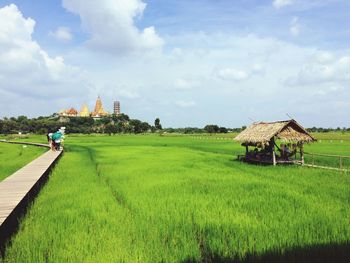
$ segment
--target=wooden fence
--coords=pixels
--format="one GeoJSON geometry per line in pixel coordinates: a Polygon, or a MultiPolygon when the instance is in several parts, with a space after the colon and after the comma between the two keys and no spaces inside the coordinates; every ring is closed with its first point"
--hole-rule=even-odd
{"type": "Polygon", "coordinates": [[[309,153],[305,152],[305,166],[322,168],[327,169],[335,170],[344,171],[350,172],[350,156],[334,155],[329,154],[309,153]]]}

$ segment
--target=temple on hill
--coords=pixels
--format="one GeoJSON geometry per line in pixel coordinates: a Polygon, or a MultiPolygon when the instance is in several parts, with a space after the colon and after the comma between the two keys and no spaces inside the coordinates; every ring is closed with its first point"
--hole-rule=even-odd
{"type": "Polygon", "coordinates": [[[85,103],[83,106],[80,112],[79,112],[74,108],[73,107],[69,109],[60,111],[59,114],[60,117],[87,117],[100,118],[110,116],[110,114],[106,111],[104,110],[102,101],[99,95],[96,101],[95,106],[95,107],[93,112],[90,112],[87,105],[85,103]]]}
{"type": "Polygon", "coordinates": [[[96,102],[94,110],[91,114],[91,117],[97,118],[101,117],[105,117],[111,114],[109,114],[109,113],[104,110],[100,96],[98,96],[98,98],[96,102]]]}
{"type": "Polygon", "coordinates": [[[87,105],[85,104],[84,104],[82,109],[80,113],[79,114],[80,117],[90,117],[90,113],[87,105]]]}

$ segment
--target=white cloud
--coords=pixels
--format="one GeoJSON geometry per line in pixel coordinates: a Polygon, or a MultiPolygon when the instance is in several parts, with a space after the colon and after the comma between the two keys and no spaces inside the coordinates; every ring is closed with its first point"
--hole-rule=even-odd
{"type": "Polygon", "coordinates": [[[322,52],[318,52],[314,55],[313,60],[315,60],[315,62],[322,64],[326,64],[332,62],[334,58],[334,55],[332,53],[324,51],[320,51],[322,52]]]}
{"type": "Polygon", "coordinates": [[[131,90],[123,89],[117,92],[119,96],[129,99],[135,99],[140,97],[139,93],[137,91],[131,90]]]}
{"type": "Polygon", "coordinates": [[[339,0],[273,0],[272,3],[273,7],[277,9],[282,9],[288,7],[290,7],[293,11],[300,12],[306,11],[311,9],[324,7],[328,5],[332,4],[338,1],[339,0]]]}
{"type": "Polygon", "coordinates": [[[350,56],[345,56],[341,57],[338,61],[339,65],[339,67],[349,67],[350,65],[350,56]]]}
{"type": "Polygon", "coordinates": [[[273,2],[273,6],[278,9],[279,9],[286,6],[291,5],[292,5],[294,1],[292,0],[274,0],[273,2]]]}
{"type": "Polygon", "coordinates": [[[239,69],[232,67],[228,67],[216,69],[214,71],[214,77],[227,81],[242,81],[247,80],[257,75],[263,74],[265,70],[263,65],[259,63],[255,63],[251,66],[247,66],[247,68],[245,69],[239,69]]]}
{"type": "Polygon", "coordinates": [[[176,78],[174,85],[175,89],[182,90],[189,90],[200,86],[200,81],[192,79],[184,78],[178,78],[177,80],[176,78]]]}
{"type": "Polygon", "coordinates": [[[338,92],[345,89],[343,88],[345,87],[341,87],[334,85],[323,85],[317,90],[316,90],[314,94],[316,95],[323,96],[329,95],[329,94],[334,92],[338,92]]]}
{"type": "Polygon", "coordinates": [[[263,65],[258,63],[255,63],[252,68],[251,71],[253,74],[259,74],[264,72],[264,70],[265,70],[263,65]]]}
{"type": "Polygon", "coordinates": [[[33,31],[35,25],[35,21],[30,18],[24,20],[16,5],[12,4],[0,9],[1,26],[0,29],[0,40],[3,45],[5,43],[16,42],[18,45],[23,44],[23,41],[27,41],[31,39],[31,35],[33,31]]]}
{"type": "Polygon", "coordinates": [[[247,72],[246,71],[233,68],[224,68],[217,71],[216,74],[217,77],[223,80],[229,80],[240,81],[248,79],[250,76],[251,75],[247,72]]]}
{"type": "Polygon", "coordinates": [[[50,32],[49,35],[54,37],[56,39],[60,41],[67,42],[71,40],[72,40],[73,36],[71,32],[70,28],[66,27],[58,27],[55,32],[50,32]]]}
{"type": "Polygon", "coordinates": [[[83,29],[89,33],[91,37],[88,41],[88,46],[97,50],[110,53],[125,53],[139,51],[159,50],[163,45],[164,41],[156,32],[153,26],[139,30],[135,24],[135,19],[142,17],[146,4],[140,0],[103,0],[97,1],[75,0],[63,0],[63,6],[71,12],[79,15],[82,23],[83,29]]]}
{"type": "MultiPolygon", "coordinates": [[[[90,77],[88,83],[95,83],[86,88],[86,78],[82,79],[80,70],[67,65],[62,57],[52,57],[32,39],[35,22],[29,18],[24,18],[18,9],[13,7],[0,10],[0,92],[0,114],[11,115],[28,112],[40,115],[54,112],[61,108],[82,105],[87,96],[91,99],[85,100],[92,105],[97,95],[101,95],[106,108],[111,107],[114,99],[120,100],[123,106],[123,111],[133,117],[151,122],[157,117],[161,118],[163,124],[167,126],[200,126],[210,123],[217,123],[224,126],[240,126],[249,122],[247,117],[252,116],[257,120],[267,120],[280,119],[287,111],[307,126],[322,125],[343,125],[350,110],[349,83],[350,57],[347,51],[319,51],[314,48],[303,47],[273,38],[259,37],[253,34],[245,35],[237,35],[222,33],[207,34],[203,32],[166,36],[167,48],[162,52],[131,52],[145,49],[143,44],[134,44],[124,49],[117,45],[107,52],[128,51],[128,55],[113,59],[84,48],[75,48],[69,55],[70,61],[85,69],[90,77]],[[319,112],[337,111],[338,120],[325,114],[319,112]],[[27,105],[31,106],[29,111],[27,105]]],[[[138,15],[127,15],[129,22],[127,29],[136,28],[133,21],[143,12],[135,11],[138,15]]],[[[91,21],[92,24],[108,24],[108,20],[95,15],[93,9],[92,13],[99,22],[91,21]]],[[[142,31],[137,30],[136,38],[141,42],[142,31]]],[[[112,37],[108,40],[126,39],[118,35],[112,37]]],[[[91,8],[93,0],[84,3],[91,8]]],[[[91,42],[97,36],[91,32],[91,42]]],[[[140,3],[140,1],[130,1],[130,3],[140,3]]],[[[100,32],[108,37],[107,32],[100,32]]],[[[112,17],[111,24],[116,21],[112,17]]],[[[103,1],[102,7],[108,2],[103,1]]]]}
{"type": "Polygon", "coordinates": [[[188,108],[196,106],[196,102],[191,100],[189,101],[179,100],[174,103],[179,107],[184,108],[188,108]]]}
{"type": "Polygon", "coordinates": [[[290,33],[294,36],[296,37],[297,36],[300,34],[301,27],[299,22],[299,18],[297,17],[295,17],[291,20],[290,25],[290,33]]]}
{"type": "Polygon", "coordinates": [[[337,59],[334,58],[334,55],[329,52],[317,52],[316,54],[312,55],[308,62],[302,66],[297,75],[287,79],[286,84],[293,86],[303,85],[302,86],[309,85],[322,85],[326,84],[327,87],[331,86],[332,88],[328,90],[334,91],[334,86],[341,86],[345,84],[348,85],[350,82],[350,56],[342,56],[337,59]]]}
{"type": "MultiPolygon", "coordinates": [[[[30,97],[38,99],[58,97],[61,99],[76,96],[80,93],[79,90],[83,88],[81,71],[77,68],[66,65],[63,58],[59,56],[55,57],[50,57],[47,52],[40,47],[39,44],[32,39],[35,23],[34,19],[28,18],[24,18],[22,14],[18,9],[16,5],[12,4],[0,9],[0,91],[7,96],[10,94],[21,97],[30,97]]],[[[34,109],[39,103],[31,105],[34,109]]],[[[52,108],[52,112],[56,110],[52,108]]]]}
{"type": "MultiPolygon", "coordinates": [[[[171,48],[150,60],[147,56],[132,56],[106,66],[112,69],[108,77],[105,73],[101,74],[101,79],[116,79],[128,89],[133,90],[136,86],[141,97],[134,106],[128,106],[130,110],[142,119],[159,114],[165,125],[170,126],[203,125],[210,122],[215,122],[219,119],[230,126],[248,121],[247,116],[254,116],[258,120],[270,120],[284,118],[287,111],[307,125],[316,125],[315,123],[327,123],[322,116],[312,110],[316,108],[323,111],[329,107],[321,100],[315,100],[315,96],[328,96],[331,102],[346,102],[349,98],[340,81],[320,85],[315,82],[310,82],[304,85],[291,85],[285,81],[292,76],[297,78],[302,66],[312,62],[316,64],[317,56],[331,59],[329,55],[316,55],[328,52],[334,56],[333,60],[338,61],[339,67],[343,63],[345,68],[350,59],[347,59],[344,52],[339,51],[339,56],[330,51],[318,51],[314,48],[307,48],[273,38],[265,38],[254,35],[236,36],[225,34],[218,34],[193,33],[174,36],[166,39],[171,48]],[[174,103],[152,106],[145,112],[144,107],[148,105],[154,105],[155,101],[170,101],[171,99],[174,103]],[[227,110],[233,107],[241,109],[240,111],[232,111],[227,116],[227,110]],[[199,88],[191,88],[194,80],[199,82],[199,88]],[[301,109],[300,105],[306,103],[313,106],[301,109]],[[186,107],[186,111],[177,110],[171,105],[176,105],[178,109],[186,107]],[[249,101],[249,109],[245,103],[249,101]],[[143,106],[139,103],[141,99],[143,106]]],[[[349,104],[343,103],[343,112],[349,104]]],[[[101,61],[101,65],[106,62],[101,61]]]]}

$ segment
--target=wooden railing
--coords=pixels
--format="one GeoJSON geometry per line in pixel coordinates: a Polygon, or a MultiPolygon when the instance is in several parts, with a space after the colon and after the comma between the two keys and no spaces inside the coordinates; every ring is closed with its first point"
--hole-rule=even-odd
{"type": "Polygon", "coordinates": [[[344,171],[350,171],[350,156],[336,155],[329,154],[309,153],[306,152],[305,155],[305,165],[316,167],[328,168],[332,169],[336,169],[344,171]]]}

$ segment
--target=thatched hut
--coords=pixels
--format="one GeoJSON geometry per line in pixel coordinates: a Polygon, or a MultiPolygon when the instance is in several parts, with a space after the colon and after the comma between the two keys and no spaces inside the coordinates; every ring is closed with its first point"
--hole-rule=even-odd
{"type": "Polygon", "coordinates": [[[250,162],[271,164],[275,165],[279,163],[304,163],[304,158],[303,147],[304,143],[313,142],[317,140],[312,136],[299,124],[294,120],[286,120],[288,121],[266,122],[260,122],[254,123],[235,137],[235,140],[241,142],[246,149],[246,154],[243,156],[239,156],[239,159],[250,162]],[[255,147],[254,151],[249,151],[249,146],[253,146],[255,147]],[[300,153],[300,160],[297,160],[297,153],[300,153]],[[280,148],[276,143],[277,141],[281,143],[280,148]],[[276,155],[276,148],[281,153],[276,155]]]}

